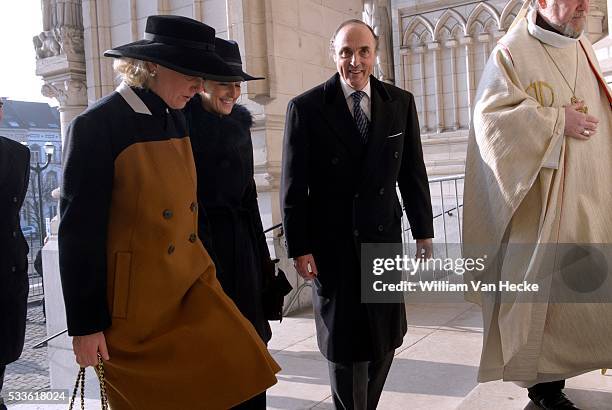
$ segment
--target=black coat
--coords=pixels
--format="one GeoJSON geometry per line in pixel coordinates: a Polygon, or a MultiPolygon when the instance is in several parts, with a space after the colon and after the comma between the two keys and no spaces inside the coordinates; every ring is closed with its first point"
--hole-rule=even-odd
{"type": "Polygon", "coordinates": [[[0,365],[5,365],[18,359],[22,352],[24,343],[27,308],[28,284],[28,263],[27,256],[29,248],[21,230],[19,213],[26,194],[29,181],[29,169],[30,154],[29,149],[14,141],[0,136],[0,292],[0,365]]]}
{"type": "Polygon", "coordinates": [[[253,151],[250,129],[253,121],[250,112],[243,106],[235,105],[229,116],[222,116],[208,112],[202,108],[201,98],[196,95],[185,109],[197,173],[198,185],[198,200],[201,208],[199,215],[199,235],[216,265],[218,278],[226,294],[234,301],[241,312],[253,325],[263,340],[267,342],[271,336],[271,330],[263,311],[262,290],[266,274],[270,275],[273,271],[261,221],[254,178],[253,151]]]}
{"type": "Polygon", "coordinates": [[[404,307],[401,303],[365,304],[360,302],[360,251],[362,243],[401,243],[401,208],[395,187],[398,183],[414,238],[421,239],[433,237],[433,223],[428,181],[423,159],[417,114],[413,97],[410,93],[371,77],[371,120],[368,143],[362,143],[342,90],[339,75],[337,74],[325,83],[291,100],[288,107],[284,144],[281,195],[284,224],[289,257],[313,254],[319,273],[314,285],[313,300],[319,345],[324,356],[333,362],[347,362],[375,360],[401,345],[407,327],[404,307]]]}

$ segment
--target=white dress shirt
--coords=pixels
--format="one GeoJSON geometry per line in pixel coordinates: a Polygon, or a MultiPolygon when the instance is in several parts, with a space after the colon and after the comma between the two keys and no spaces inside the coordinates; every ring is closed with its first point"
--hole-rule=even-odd
{"type": "MultiPolygon", "coordinates": [[[[367,83],[362,90],[366,95],[361,99],[360,104],[361,108],[367,117],[368,121],[371,121],[371,89],[369,79],[367,83]]],[[[354,118],[353,107],[353,98],[351,94],[356,91],[347,84],[341,76],[340,77],[342,90],[344,94],[350,113],[354,118]]]]}

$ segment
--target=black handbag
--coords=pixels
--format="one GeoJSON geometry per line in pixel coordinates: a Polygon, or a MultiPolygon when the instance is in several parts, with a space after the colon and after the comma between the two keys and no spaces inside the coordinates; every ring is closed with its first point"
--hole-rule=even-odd
{"type": "MultiPolygon", "coordinates": [[[[276,269],[272,268],[278,272],[272,271],[272,274],[268,276],[262,292],[263,305],[265,318],[268,320],[275,320],[282,321],[283,305],[285,296],[290,293],[293,288],[287,279],[286,275],[282,269],[276,269]]],[[[278,262],[277,258],[272,264],[278,262]]]]}

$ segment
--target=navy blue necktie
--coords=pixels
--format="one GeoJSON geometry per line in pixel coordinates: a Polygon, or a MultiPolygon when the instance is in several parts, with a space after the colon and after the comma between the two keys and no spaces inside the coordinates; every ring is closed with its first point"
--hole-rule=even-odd
{"type": "Polygon", "coordinates": [[[363,144],[367,143],[368,137],[369,121],[367,117],[361,107],[360,103],[363,97],[366,96],[366,93],[362,91],[356,91],[351,94],[353,101],[353,114],[356,125],[361,137],[363,144]]]}

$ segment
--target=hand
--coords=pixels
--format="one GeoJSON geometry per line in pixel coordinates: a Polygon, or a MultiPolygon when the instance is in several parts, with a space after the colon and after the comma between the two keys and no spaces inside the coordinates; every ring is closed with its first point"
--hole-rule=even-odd
{"type": "Polygon", "coordinates": [[[73,337],[73,348],[77,362],[82,367],[97,366],[98,362],[97,355],[99,351],[104,361],[110,360],[103,332],[98,332],[93,334],[82,336],[77,336],[73,337]]]}
{"type": "Polygon", "coordinates": [[[312,254],[307,254],[294,258],[294,266],[299,275],[305,279],[305,280],[309,280],[313,279],[318,275],[318,271],[312,254]]]}
{"type": "Polygon", "coordinates": [[[577,111],[585,106],[583,101],[580,101],[572,105],[565,106],[565,127],[564,131],[565,135],[574,138],[581,140],[589,140],[591,136],[593,136],[597,130],[599,121],[596,117],[577,111]]]}
{"type": "Polygon", "coordinates": [[[422,259],[420,258],[428,259],[433,256],[433,248],[432,239],[431,238],[427,239],[417,239],[416,242],[416,256],[415,254],[416,259],[422,259]]]}

